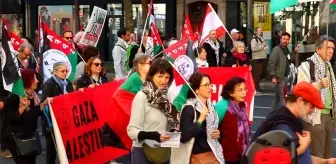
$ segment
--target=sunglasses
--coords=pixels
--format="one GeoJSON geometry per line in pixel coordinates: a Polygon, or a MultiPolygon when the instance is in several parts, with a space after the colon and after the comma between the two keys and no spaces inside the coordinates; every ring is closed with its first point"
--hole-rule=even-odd
{"type": "Polygon", "coordinates": [[[73,37],[64,37],[68,40],[73,39],[73,37]]]}
{"type": "Polygon", "coordinates": [[[101,66],[102,68],[104,64],[102,63],[94,63],[92,64],[96,66],[96,67],[101,66]]]}

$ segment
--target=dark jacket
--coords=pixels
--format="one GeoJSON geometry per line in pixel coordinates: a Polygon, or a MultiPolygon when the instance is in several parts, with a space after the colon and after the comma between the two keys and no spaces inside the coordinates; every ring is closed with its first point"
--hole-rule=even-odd
{"type": "Polygon", "coordinates": [[[189,105],[186,105],[183,109],[181,116],[180,124],[181,140],[182,144],[187,142],[194,137],[195,139],[194,144],[192,150],[192,154],[199,154],[211,151],[211,149],[207,141],[206,121],[203,122],[201,126],[200,126],[193,122],[194,118],[195,117],[199,118],[200,114],[201,113],[196,110],[196,117],[193,106],[189,105]]]}
{"type": "Polygon", "coordinates": [[[219,63],[217,63],[216,54],[215,55],[215,50],[213,50],[210,44],[205,42],[203,45],[204,49],[206,50],[207,56],[207,62],[209,63],[209,67],[215,67],[220,66],[221,61],[222,61],[224,50],[223,44],[222,42],[218,40],[220,46],[219,49],[219,54],[218,52],[219,58],[219,63]]]}
{"type": "Polygon", "coordinates": [[[40,108],[40,105],[35,106],[33,98],[30,103],[29,110],[25,110],[21,115],[19,112],[19,108],[20,100],[19,96],[18,96],[14,94],[10,94],[6,100],[5,102],[4,115],[5,113],[4,127],[3,131],[2,131],[7,139],[12,139],[12,133],[17,134],[23,134],[27,136],[31,136],[37,129],[37,121],[39,116],[43,114],[40,108]]]}
{"type": "Polygon", "coordinates": [[[222,66],[228,66],[232,67],[233,65],[242,66],[246,65],[250,65],[248,56],[245,53],[246,57],[246,60],[242,61],[238,59],[231,53],[228,54],[227,52],[227,55],[224,61],[224,65],[222,66]]]}
{"type": "Polygon", "coordinates": [[[89,85],[94,84],[103,84],[109,81],[108,80],[106,77],[107,76],[100,76],[100,80],[96,81],[89,76],[89,75],[86,74],[84,75],[80,78],[78,79],[77,84],[77,88],[87,88],[89,85]]]}
{"type": "Polygon", "coordinates": [[[279,45],[272,49],[272,51],[270,55],[268,64],[267,69],[268,72],[271,77],[276,77],[278,81],[283,81],[290,71],[289,64],[295,61],[295,53],[291,52],[289,52],[288,48],[283,48],[279,45]],[[286,57],[289,55],[290,56],[290,60],[286,57]]]}
{"type": "MultiPolygon", "coordinates": [[[[49,97],[55,97],[64,94],[62,89],[61,88],[53,78],[49,78],[45,83],[43,87],[42,93],[42,97],[41,102],[44,102],[45,99],[49,97]]],[[[74,91],[71,81],[67,79],[68,84],[66,88],[67,92],[69,93],[74,91]]],[[[43,131],[44,133],[46,129],[50,129],[49,128],[47,125],[47,120],[48,119],[44,118],[43,125],[43,131]]]]}

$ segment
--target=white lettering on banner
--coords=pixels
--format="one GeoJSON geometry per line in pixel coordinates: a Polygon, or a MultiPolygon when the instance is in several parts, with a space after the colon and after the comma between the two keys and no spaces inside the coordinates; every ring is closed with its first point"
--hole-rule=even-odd
{"type": "Polygon", "coordinates": [[[12,44],[17,46],[20,45],[20,42],[19,42],[13,38],[11,38],[11,40],[12,44]]]}
{"type": "MultiPolygon", "coordinates": [[[[212,101],[214,105],[215,104],[222,99],[221,94],[223,88],[223,84],[219,84],[218,89],[217,88],[216,84],[212,84],[212,88],[213,92],[212,93],[216,95],[217,99],[213,99],[212,101]]],[[[214,96],[213,94],[212,96],[214,96]]]]}
{"type": "Polygon", "coordinates": [[[47,39],[52,42],[53,42],[53,38],[55,38],[51,35],[47,35],[47,39]]]}
{"type": "Polygon", "coordinates": [[[54,40],[56,44],[60,44],[62,42],[60,40],[56,39],[54,40]]]}

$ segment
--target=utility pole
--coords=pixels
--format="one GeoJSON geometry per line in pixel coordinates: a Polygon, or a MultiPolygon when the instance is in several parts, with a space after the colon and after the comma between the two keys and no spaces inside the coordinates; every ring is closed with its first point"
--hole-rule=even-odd
{"type": "Polygon", "coordinates": [[[75,34],[79,31],[79,5],[78,0],[74,0],[75,9],[74,24],[74,29],[76,29],[72,32],[75,34]]]}
{"type": "MultiPolygon", "coordinates": [[[[253,28],[253,20],[252,22],[253,18],[253,0],[247,0],[247,29],[252,28],[253,28]]],[[[247,35],[247,41],[250,41],[252,38],[252,34],[248,32],[247,35]]]]}

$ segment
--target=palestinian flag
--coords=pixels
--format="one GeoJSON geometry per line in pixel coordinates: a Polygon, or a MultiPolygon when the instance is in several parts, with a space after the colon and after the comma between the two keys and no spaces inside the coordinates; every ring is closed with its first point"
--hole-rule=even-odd
{"type": "Polygon", "coordinates": [[[189,39],[184,39],[171,46],[164,50],[164,52],[166,55],[166,59],[173,65],[174,69],[174,80],[168,90],[168,98],[171,103],[180,111],[181,111],[182,107],[185,103],[187,99],[186,97],[189,89],[189,87],[186,83],[189,78],[197,69],[197,67],[194,56],[188,53],[187,54],[189,48],[192,49],[193,42],[188,44],[189,39]]]}
{"type": "Polygon", "coordinates": [[[13,39],[11,40],[15,43],[13,45],[11,41],[10,42],[11,35],[15,35],[13,33],[9,31],[7,27],[7,23],[5,19],[3,19],[2,36],[3,36],[2,45],[0,50],[1,64],[1,68],[3,73],[1,78],[2,78],[4,89],[17,95],[21,96],[25,96],[24,88],[17,59],[16,57],[18,53],[14,50],[14,46],[15,46],[17,51],[17,49],[21,43],[21,40],[16,41],[13,39]]]}
{"type": "Polygon", "coordinates": [[[107,109],[111,110],[109,115],[110,115],[109,119],[107,122],[116,135],[125,147],[129,150],[131,150],[132,144],[132,140],[128,137],[127,132],[127,127],[130,119],[132,102],[135,96],[141,89],[142,85],[142,81],[138,73],[134,72],[120,87],[119,89],[115,91],[111,101],[107,109]]]}
{"type": "Polygon", "coordinates": [[[43,76],[44,82],[52,76],[53,66],[54,63],[63,61],[67,63],[69,72],[67,76],[69,80],[73,81],[75,76],[77,61],[77,53],[72,45],[63,40],[61,37],[47,27],[47,25],[43,23],[42,26],[43,26],[44,34],[44,46],[46,46],[47,47],[45,52],[43,53],[42,58],[42,64],[41,64],[43,72],[43,76]]]}
{"type": "Polygon", "coordinates": [[[154,17],[152,9],[153,9],[153,4],[152,0],[151,0],[149,10],[148,12],[149,16],[149,23],[151,34],[151,38],[153,38],[154,55],[155,56],[162,51],[162,46],[163,44],[160,36],[156,26],[155,23],[155,17],[154,17]]]}

